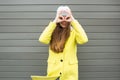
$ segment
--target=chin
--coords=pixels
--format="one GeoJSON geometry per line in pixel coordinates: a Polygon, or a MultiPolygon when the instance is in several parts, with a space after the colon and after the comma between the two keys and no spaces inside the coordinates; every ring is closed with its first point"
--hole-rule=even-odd
{"type": "Polygon", "coordinates": [[[66,28],[66,26],[63,26],[61,25],[62,28],[66,28]]]}

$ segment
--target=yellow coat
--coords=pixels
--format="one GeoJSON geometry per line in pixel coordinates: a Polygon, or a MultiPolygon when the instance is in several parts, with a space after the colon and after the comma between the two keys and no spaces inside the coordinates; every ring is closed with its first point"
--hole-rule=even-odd
{"type": "MultiPolygon", "coordinates": [[[[47,76],[60,76],[60,80],[78,80],[78,64],[77,53],[76,55],[77,51],[77,43],[79,44],[83,44],[87,42],[88,42],[88,38],[84,30],[77,20],[75,20],[71,22],[71,26],[72,26],[71,30],[70,35],[65,45],[64,51],[61,53],[57,54],[54,52],[49,48],[49,56],[47,62],[48,60],[47,76]]],[[[52,22],[50,22],[49,25],[48,25],[40,36],[39,39],[40,42],[47,44],[49,44],[49,41],[50,43],[52,33],[56,26],[56,23],[52,22]]]]}

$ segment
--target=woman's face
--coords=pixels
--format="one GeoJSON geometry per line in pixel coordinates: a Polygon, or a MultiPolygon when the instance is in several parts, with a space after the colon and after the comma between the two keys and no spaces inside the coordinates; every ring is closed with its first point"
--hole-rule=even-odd
{"type": "Polygon", "coordinates": [[[61,22],[60,23],[61,27],[66,28],[69,24],[70,17],[69,13],[63,10],[62,10],[60,15],[59,18],[61,22]]]}

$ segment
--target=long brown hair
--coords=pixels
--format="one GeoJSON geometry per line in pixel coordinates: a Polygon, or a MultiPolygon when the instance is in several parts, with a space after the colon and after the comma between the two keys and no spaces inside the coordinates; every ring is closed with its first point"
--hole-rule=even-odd
{"type": "Polygon", "coordinates": [[[63,52],[65,45],[66,42],[70,34],[70,23],[67,23],[69,24],[65,27],[67,28],[62,28],[60,24],[61,23],[57,23],[57,25],[55,29],[52,34],[51,38],[50,45],[51,50],[57,53],[62,52],[63,52]]]}

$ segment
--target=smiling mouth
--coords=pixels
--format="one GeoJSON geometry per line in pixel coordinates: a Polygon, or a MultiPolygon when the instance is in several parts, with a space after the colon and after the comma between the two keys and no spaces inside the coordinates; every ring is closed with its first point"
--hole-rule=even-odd
{"type": "Polygon", "coordinates": [[[66,25],[68,23],[66,21],[62,21],[61,23],[62,25],[66,25]]]}

